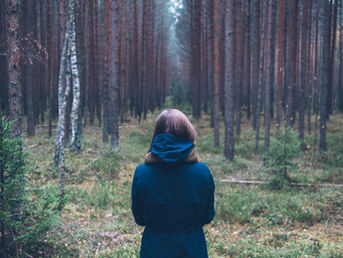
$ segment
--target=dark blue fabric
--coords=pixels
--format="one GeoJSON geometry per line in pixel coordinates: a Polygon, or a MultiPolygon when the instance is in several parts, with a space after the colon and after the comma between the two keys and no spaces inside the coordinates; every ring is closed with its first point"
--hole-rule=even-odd
{"type": "Polygon", "coordinates": [[[192,142],[171,134],[157,134],[154,138],[151,148],[151,152],[155,155],[161,159],[166,162],[177,162],[186,158],[193,148],[194,146],[193,142],[192,142]]]}
{"type": "Polygon", "coordinates": [[[196,162],[192,163],[180,162],[169,163],[164,162],[149,165],[145,164],[139,165],[135,170],[132,188],[132,210],[136,223],[145,227],[142,239],[140,254],[140,258],[174,258],[179,257],[185,258],[190,257],[199,258],[208,257],[205,237],[202,227],[213,219],[215,213],[214,204],[214,182],[210,171],[204,163],[196,162]]]}

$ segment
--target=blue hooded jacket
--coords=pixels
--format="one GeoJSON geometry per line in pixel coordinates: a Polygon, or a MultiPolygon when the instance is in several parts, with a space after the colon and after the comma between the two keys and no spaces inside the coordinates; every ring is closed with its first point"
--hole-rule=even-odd
{"type": "Polygon", "coordinates": [[[214,204],[214,182],[210,171],[207,166],[203,163],[192,160],[188,158],[194,147],[193,143],[171,134],[160,134],[155,137],[151,147],[151,153],[156,158],[154,162],[147,162],[138,166],[135,171],[132,187],[132,210],[136,223],[145,227],[143,234],[140,253],[140,257],[162,258],[191,257],[197,258],[208,257],[205,237],[202,227],[213,219],[215,213],[214,204]]]}

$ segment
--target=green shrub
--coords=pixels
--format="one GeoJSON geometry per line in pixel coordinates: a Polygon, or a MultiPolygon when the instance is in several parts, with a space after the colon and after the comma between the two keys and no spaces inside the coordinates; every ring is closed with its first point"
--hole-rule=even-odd
{"type": "Polygon", "coordinates": [[[111,201],[112,197],[114,194],[113,186],[111,184],[107,184],[99,178],[99,181],[95,183],[93,188],[91,194],[88,195],[87,202],[90,205],[100,209],[106,209],[111,201]]]}
{"type": "Polygon", "coordinates": [[[112,179],[116,177],[119,171],[120,165],[122,158],[120,154],[117,152],[111,151],[104,154],[97,160],[92,164],[91,169],[92,170],[98,173],[96,174],[100,177],[104,176],[110,179],[112,179]]]}
{"type": "Polygon", "coordinates": [[[27,193],[28,197],[25,203],[25,208],[22,212],[20,223],[22,224],[21,235],[16,239],[20,244],[25,252],[31,255],[36,256],[44,254],[49,255],[54,251],[52,246],[56,245],[52,232],[49,232],[54,228],[58,221],[60,212],[64,204],[65,200],[60,200],[58,188],[51,185],[46,185],[43,189],[37,188],[27,193]],[[49,233],[51,237],[47,237],[49,233]]]}
{"type": "Polygon", "coordinates": [[[37,257],[53,249],[53,243],[47,241],[47,233],[52,227],[56,221],[59,215],[59,210],[62,204],[59,200],[58,195],[58,190],[52,191],[50,187],[33,191],[27,191],[28,187],[26,187],[25,182],[26,169],[24,160],[26,155],[21,151],[20,146],[22,142],[22,138],[12,138],[11,133],[12,123],[5,117],[0,114],[0,228],[1,232],[0,247],[0,257],[22,256],[24,254],[37,257]]]}
{"type": "MultiPolygon", "coordinates": [[[[314,193],[309,193],[298,191],[300,189],[290,189],[286,191],[280,191],[276,192],[268,189],[263,190],[258,187],[234,187],[216,191],[217,203],[217,219],[222,219],[231,223],[238,223],[243,224],[250,223],[254,223],[254,218],[264,218],[267,223],[272,226],[283,225],[288,225],[292,226],[296,222],[300,222],[305,227],[310,226],[318,222],[327,220],[329,213],[340,212],[336,209],[333,210],[326,207],[333,207],[333,199],[337,199],[342,200],[341,195],[334,195],[330,192],[314,193]]],[[[342,204],[339,201],[337,205],[342,204]]]]}
{"type": "Polygon", "coordinates": [[[22,224],[18,220],[24,207],[23,205],[26,197],[25,195],[24,176],[25,172],[24,161],[24,156],[20,148],[22,142],[22,138],[12,138],[11,133],[12,123],[9,122],[8,119],[0,114],[0,195],[0,225],[1,229],[0,256],[14,255],[18,247],[18,243],[16,239],[20,234],[22,224]]]}
{"type": "Polygon", "coordinates": [[[203,136],[199,136],[197,140],[197,147],[196,145],[197,150],[201,153],[222,154],[223,152],[223,139],[220,139],[220,146],[218,147],[214,146],[214,137],[212,133],[211,134],[207,134],[203,136]]]}
{"type": "Polygon", "coordinates": [[[220,201],[218,200],[218,207],[219,205],[218,215],[224,219],[233,222],[237,222],[243,224],[250,222],[253,215],[257,216],[264,212],[265,206],[265,200],[262,198],[258,198],[255,191],[248,190],[244,191],[238,190],[228,194],[228,196],[221,196],[221,193],[218,193],[219,200],[220,197],[220,201]]]}
{"type": "Polygon", "coordinates": [[[283,131],[280,132],[279,138],[271,137],[270,148],[266,155],[267,161],[266,171],[271,175],[269,183],[270,187],[274,189],[281,189],[293,180],[289,176],[289,171],[296,171],[297,164],[293,160],[299,155],[300,151],[300,146],[301,142],[298,138],[298,134],[290,127],[286,127],[283,131]]]}

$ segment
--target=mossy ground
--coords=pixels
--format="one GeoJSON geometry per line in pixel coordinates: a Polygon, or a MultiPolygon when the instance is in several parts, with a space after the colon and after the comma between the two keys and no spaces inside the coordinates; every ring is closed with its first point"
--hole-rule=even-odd
{"type": "MultiPolygon", "coordinates": [[[[191,119],[198,131],[197,149],[203,162],[207,163],[214,175],[216,186],[216,216],[212,223],[204,227],[210,257],[343,257],[343,189],[334,187],[288,188],[278,191],[274,191],[265,186],[231,185],[220,180],[226,178],[235,178],[264,180],[268,176],[262,172],[262,157],[253,153],[255,133],[250,128],[250,121],[243,121],[241,137],[236,139],[236,161],[230,162],[223,157],[223,136],[219,147],[213,147],[213,133],[208,115],[204,115],[202,119],[198,121],[191,119]]],[[[151,140],[154,120],[158,112],[148,115],[147,120],[140,123],[133,119],[120,125],[120,153],[111,153],[107,145],[102,142],[102,129],[96,126],[88,126],[83,129],[82,152],[76,155],[66,150],[66,194],[67,202],[61,214],[60,223],[47,236],[47,242],[56,243],[56,256],[103,257],[138,257],[142,227],[135,225],[130,208],[130,194],[132,177],[135,167],[142,162],[151,140]]],[[[324,153],[313,152],[313,134],[306,136],[306,150],[297,158],[299,173],[291,175],[301,182],[324,183],[343,183],[343,120],[341,115],[333,115],[328,123],[328,151],[324,153]]],[[[48,138],[46,125],[37,125],[37,136],[30,138],[24,136],[24,150],[28,153],[29,181],[30,187],[40,187],[49,183],[59,188],[58,171],[53,168],[54,137],[48,138]]],[[[262,133],[260,143],[262,152],[263,138],[262,133]]],[[[220,131],[223,135],[223,124],[220,131]]]]}

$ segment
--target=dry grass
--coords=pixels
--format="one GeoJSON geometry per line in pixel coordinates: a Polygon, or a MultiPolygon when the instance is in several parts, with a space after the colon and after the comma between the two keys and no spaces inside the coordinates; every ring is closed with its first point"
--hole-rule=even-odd
{"type": "MultiPolygon", "coordinates": [[[[236,146],[237,155],[234,162],[225,161],[222,154],[223,145],[217,148],[213,147],[213,132],[210,127],[209,116],[205,115],[200,121],[193,120],[198,132],[197,149],[203,162],[207,163],[214,174],[216,185],[216,199],[217,215],[213,222],[205,227],[210,257],[342,257],[343,249],[343,191],[338,189],[287,189],[277,193],[264,187],[234,186],[221,182],[221,178],[265,179],[266,175],[260,171],[262,158],[253,154],[251,149],[255,136],[248,123],[243,122],[241,138],[236,146]]],[[[111,155],[107,145],[101,142],[101,128],[89,125],[84,131],[81,154],[76,155],[67,151],[66,155],[67,165],[66,190],[68,201],[61,215],[61,222],[54,233],[56,241],[62,241],[71,255],[83,257],[138,257],[142,228],[134,224],[130,209],[130,197],[131,181],[135,167],[142,162],[150,142],[155,114],[148,115],[148,119],[139,123],[134,119],[120,126],[120,153],[111,155]]],[[[341,182],[343,178],[340,158],[343,154],[334,152],[342,150],[336,144],[338,139],[343,139],[343,120],[339,114],[331,118],[328,128],[328,141],[330,150],[324,154],[315,153],[315,164],[311,164],[313,135],[306,137],[309,147],[298,160],[300,171],[299,180],[310,182],[341,182]]],[[[46,126],[37,126],[37,136],[30,138],[25,137],[25,149],[28,153],[30,172],[29,180],[31,185],[39,186],[51,183],[58,187],[58,173],[52,166],[54,146],[54,137],[48,139],[46,126]]],[[[220,130],[223,134],[223,123],[220,130]]]]}

